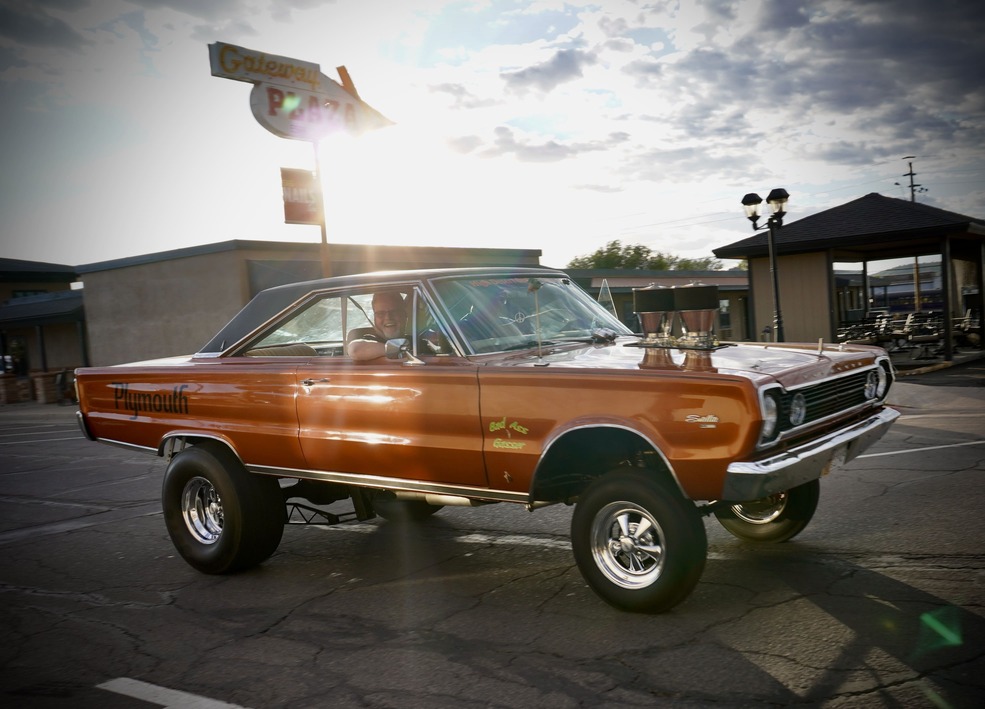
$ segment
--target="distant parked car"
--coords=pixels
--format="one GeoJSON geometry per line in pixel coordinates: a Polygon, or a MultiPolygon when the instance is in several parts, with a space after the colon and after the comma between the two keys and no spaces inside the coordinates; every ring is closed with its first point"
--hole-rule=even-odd
{"type": "Polygon", "coordinates": [[[195,355],[110,367],[77,369],[80,423],[88,438],[164,456],[168,461],[162,496],[165,522],[176,548],[189,564],[206,573],[227,573],[260,564],[277,549],[289,511],[330,523],[353,518],[423,519],[445,506],[514,503],[533,509],[557,503],[574,504],[570,535],[575,559],[586,581],[606,602],[628,611],[664,612],[687,597],[701,577],[708,548],[702,516],[715,515],[730,533],[750,541],[778,543],[804,530],[818,506],[819,478],[858,455],[885,432],[898,414],[884,405],[894,372],[882,348],[849,345],[743,344],[717,342],[712,328],[718,295],[697,289],[640,289],[636,296],[645,336],[636,336],[559,270],[487,268],[374,273],[293,284],[261,292],[195,355]],[[372,296],[379,292],[399,293],[407,311],[406,331],[381,343],[385,357],[359,362],[348,356],[347,339],[373,340],[372,296]],[[353,512],[337,514],[325,508],[350,499],[353,512]]]}

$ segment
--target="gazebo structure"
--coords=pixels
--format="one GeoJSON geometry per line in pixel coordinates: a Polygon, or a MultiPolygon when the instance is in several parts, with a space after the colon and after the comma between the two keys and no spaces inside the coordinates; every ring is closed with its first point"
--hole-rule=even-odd
{"type": "MultiPolygon", "coordinates": [[[[874,290],[870,282],[869,266],[872,262],[896,259],[913,259],[915,264],[920,257],[940,256],[938,307],[942,310],[944,358],[952,360],[955,322],[982,318],[985,263],[985,221],[923,204],[872,193],[847,203],[786,224],[775,232],[775,262],[787,341],[815,342],[821,338],[834,342],[838,328],[859,314],[864,315],[881,304],[872,302],[874,290]],[[861,264],[859,308],[854,311],[840,298],[836,264],[861,264]]],[[[717,258],[747,259],[749,264],[753,327],[762,328],[772,322],[771,280],[767,234],[762,232],[743,240],[712,250],[717,258]]],[[[920,312],[924,305],[919,292],[920,275],[914,275],[911,309],[920,312]]]]}

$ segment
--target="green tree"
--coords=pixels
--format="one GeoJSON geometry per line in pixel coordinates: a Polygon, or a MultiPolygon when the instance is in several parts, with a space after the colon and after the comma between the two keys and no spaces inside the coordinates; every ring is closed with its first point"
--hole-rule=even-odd
{"type": "Polygon", "coordinates": [[[709,257],[692,259],[682,258],[677,258],[673,265],[671,270],[708,271],[713,271],[722,270],[723,264],[715,258],[709,257]]]}
{"type": "Polygon", "coordinates": [[[694,259],[689,259],[660,252],[655,252],[645,245],[624,245],[618,240],[613,240],[591,254],[574,258],[568,264],[567,268],[588,269],[627,269],[650,270],[722,270],[723,264],[716,259],[710,257],[694,259]]]}

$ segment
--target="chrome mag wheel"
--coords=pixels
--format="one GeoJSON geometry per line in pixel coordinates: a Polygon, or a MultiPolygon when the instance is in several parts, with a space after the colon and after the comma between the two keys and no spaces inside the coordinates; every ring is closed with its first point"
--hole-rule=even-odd
{"type": "Polygon", "coordinates": [[[594,518],[591,531],[592,551],[597,567],[613,583],[625,589],[634,589],[651,586],[663,573],[665,541],[663,531],[652,515],[638,505],[623,501],[615,501],[603,507],[594,518]]]}
{"type": "Polygon", "coordinates": [[[767,524],[779,518],[786,507],[788,495],[785,491],[760,499],[731,506],[731,510],[736,517],[750,524],[767,524]]]}
{"type": "Polygon", "coordinates": [[[182,494],[181,505],[182,516],[189,531],[197,542],[209,545],[215,543],[221,537],[223,526],[223,513],[222,502],[216,489],[210,481],[202,477],[193,477],[185,486],[182,494]]]}

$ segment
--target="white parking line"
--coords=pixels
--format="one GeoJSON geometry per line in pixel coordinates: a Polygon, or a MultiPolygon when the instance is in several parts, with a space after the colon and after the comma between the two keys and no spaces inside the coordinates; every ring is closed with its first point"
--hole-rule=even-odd
{"type": "Polygon", "coordinates": [[[47,442],[51,442],[83,439],[84,437],[80,435],[63,438],[41,439],[24,440],[5,442],[0,442],[0,446],[19,445],[39,443],[47,442]]]}
{"type": "Polygon", "coordinates": [[[181,709],[246,709],[240,705],[233,704],[206,698],[180,691],[170,689],[124,677],[114,679],[96,686],[97,688],[152,703],[162,705],[166,709],[170,708],[181,709]]]}
{"type": "Polygon", "coordinates": [[[0,437],[6,438],[27,435],[39,435],[53,432],[50,430],[55,427],[53,424],[39,426],[40,428],[47,429],[43,431],[32,431],[28,429],[39,427],[21,426],[17,428],[15,432],[0,434],[0,437]]]}
{"type": "Polygon", "coordinates": [[[936,450],[985,444],[985,440],[980,441],[975,441],[951,444],[893,451],[879,453],[863,454],[856,457],[860,459],[865,458],[878,457],[902,454],[906,454],[913,453],[936,450]]]}

